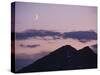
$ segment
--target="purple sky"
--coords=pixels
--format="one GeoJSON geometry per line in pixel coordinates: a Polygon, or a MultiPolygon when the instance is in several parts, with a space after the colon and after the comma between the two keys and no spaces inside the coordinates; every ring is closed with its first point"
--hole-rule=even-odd
{"type": "Polygon", "coordinates": [[[43,29],[56,31],[60,31],[62,32],[67,31],[71,31],[88,30],[92,30],[96,31],[97,19],[97,8],[93,6],[89,7],[91,6],[84,6],[68,5],[47,4],[31,3],[17,2],[16,5],[16,13],[15,15],[16,19],[15,23],[16,28],[16,32],[19,32],[30,29],[43,29]]]}

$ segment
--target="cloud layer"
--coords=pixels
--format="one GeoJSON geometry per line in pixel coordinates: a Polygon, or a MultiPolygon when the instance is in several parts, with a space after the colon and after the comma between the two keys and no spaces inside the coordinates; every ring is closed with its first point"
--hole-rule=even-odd
{"type": "Polygon", "coordinates": [[[92,40],[96,40],[97,39],[97,35],[96,32],[90,31],[78,31],[74,32],[67,32],[63,33],[63,37],[64,39],[69,38],[76,39],[80,41],[80,42],[84,42],[92,40]]]}
{"type": "MultiPolygon", "coordinates": [[[[23,40],[31,38],[35,38],[40,37],[42,39],[44,39],[46,37],[50,37],[53,39],[51,40],[62,39],[66,39],[70,38],[78,40],[81,42],[84,42],[92,40],[96,40],[97,38],[97,33],[93,31],[79,31],[65,32],[63,33],[57,32],[46,30],[26,30],[28,31],[20,32],[21,33],[17,32],[15,33],[16,35],[16,40],[23,40]]],[[[33,46],[29,46],[27,47],[31,47],[33,46]]]]}
{"type": "Polygon", "coordinates": [[[48,36],[53,38],[54,39],[58,39],[56,38],[61,36],[61,33],[60,32],[56,32],[45,30],[27,30],[27,31],[19,33],[16,33],[16,40],[22,40],[27,39],[33,37],[42,37],[40,38],[47,37],[48,36]]]}

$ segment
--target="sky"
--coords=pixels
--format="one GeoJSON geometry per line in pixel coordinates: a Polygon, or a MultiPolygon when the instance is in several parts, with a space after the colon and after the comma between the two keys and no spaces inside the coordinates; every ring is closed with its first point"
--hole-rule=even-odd
{"type": "Polygon", "coordinates": [[[65,6],[67,5],[48,4],[30,3],[25,3],[23,2],[19,3],[20,2],[16,3],[15,11],[16,11],[15,17],[16,21],[15,20],[16,26],[16,32],[20,32],[28,29],[44,29],[58,31],[64,32],[65,31],[71,31],[88,30],[92,30],[96,31],[97,19],[97,8],[92,6],[93,7],[87,6],[83,6],[69,5],[65,6]],[[66,26],[68,27],[65,27],[66,26]]]}
{"type": "MultiPolygon", "coordinates": [[[[16,68],[17,70],[22,68],[23,67],[30,64],[35,61],[51,52],[65,45],[70,45],[74,47],[78,50],[86,46],[90,46],[98,44],[97,43],[97,7],[92,6],[66,5],[52,4],[34,3],[16,2],[15,5],[15,31],[16,35],[15,46],[15,52],[16,64],[16,68]]],[[[12,29],[12,32],[14,32],[14,29],[12,29]]],[[[14,13],[13,11],[12,14],[14,13]]]]}

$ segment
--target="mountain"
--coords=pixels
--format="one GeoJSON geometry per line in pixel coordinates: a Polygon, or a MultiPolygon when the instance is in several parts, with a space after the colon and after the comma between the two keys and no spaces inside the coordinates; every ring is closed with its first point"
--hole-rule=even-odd
{"type": "Polygon", "coordinates": [[[80,59],[79,60],[83,62],[81,63],[83,66],[84,67],[85,65],[85,68],[93,68],[97,66],[97,54],[92,51],[94,50],[90,50],[92,49],[88,47],[84,47],[84,48],[78,51],[79,57],[80,59]]]}
{"type": "Polygon", "coordinates": [[[62,70],[66,70],[79,69],[94,68],[98,67],[97,66],[97,55],[88,47],[86,47],[80,50],[76,50],[76,49],[69,45],[65,45],[67,46],[64,46],[52,52],[46,56],[29,65],[30,66],[27,66],[18,71],[18,73],[29,72],[34,72],[47,71],[51,71],[62,70]]]}

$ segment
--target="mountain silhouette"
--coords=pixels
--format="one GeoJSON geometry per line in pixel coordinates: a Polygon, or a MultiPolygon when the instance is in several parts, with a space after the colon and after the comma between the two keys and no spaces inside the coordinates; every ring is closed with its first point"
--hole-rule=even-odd
{"type": "Polygon", "coordinates": [[[86,47],[80,50],[76,50],[76,49],[69,45],[65,45],[67,46],[64,46],[60,48],[57,49],[46,56],[45,56],[42,58],[33,63],[28,66],[25,67],[18,71],[18,73],[31,72],[35,72],[50,71],[65,70],[80,69],[96,68],[97,66],[97,55],[88,47],[86,47]]]}
{"type": "Polygon", "coordinates": [[[90,50],[92,49],[88,47],[84,47],[84,48],[79,50],[78,53],[80,59],[78,60],[82,61],[81,65],[82,64],[84,68],[94,68],[97,67],[97,54],[92,51],[94,50],[90,50]],[[86,67],[84,67],[84,66],[85,66],[86,67]]]}

